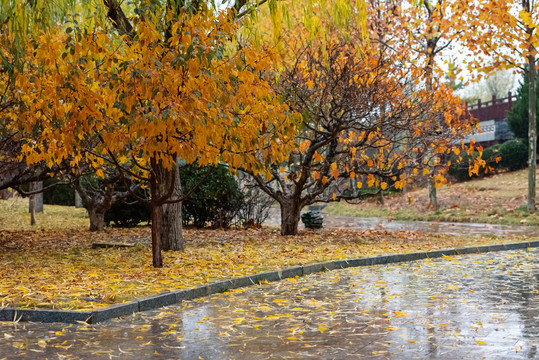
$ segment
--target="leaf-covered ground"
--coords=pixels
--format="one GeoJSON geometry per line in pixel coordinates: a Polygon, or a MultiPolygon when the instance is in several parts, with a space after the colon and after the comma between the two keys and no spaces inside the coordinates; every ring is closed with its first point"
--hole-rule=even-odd
{"type": "Polygon", "coordinates": [[[110,305],[169,291],[193,287],[206,283],[309,263],[374,255],[423,251],[484,244],[523,241],[524,237],[460,237],[407,232],[390,232],[379,230],[336,230],[304,231],[293,237],[281,237],[276,229],[220,230],[185,230],[186,248],[185,252],[164,252],[164,268],[155,270],[151,265],[150,229],[143,227],[131,229],[107,229],[102,232],[89,232],[85,210],[69,207],[45,205],[45,212],[38,215],[38,225],[34,228],[30,227],[26,199],[0,200],[0,306],[14,306],[28,308],[55,308],[85,310],[105,307],[110,305]],[[123,249],[92,249],[91,244],[97,242],[141,244],[135,247],[123,249]]]}
{"type": "Polygon", "coordinates": [[[364,201],[357,205],[342,203],[335,203],[326,208],[324,212],[339,215],[370,217],[388,217],[403,220],[447,221],[460,222],[471,222],[501,224],[539,225],[539,212],[530,215],[526,209],[528,169],[518,171],[503,173],[480,179],[476,179],[466,182],[455,183],[438,189],[438,196],[440,209],[436,210],[428,206],[428,193],[426,188],[414,189],[407,189],[407,193],[387,196],[383,206],[379,205],[375,199],[364,201]]]}
{"type": "Polygon", "coordinates": [[[178,289],[188,288],[207,283],[296,265],[322,261],[403,252],[425,251],[446,248],[524,240],[520,238],[505,238],[479,237],[461,238],[439,235],[435,236],[408,232],[323,230],[315,232],[306,231],[295,237],[281,237],[276,230],[266,229],[234,230],[185,230],[187,244],[185,252],[164,252],[164,268],[158,269],[151,268],[151,252],[148,243],[150,235],[148,228],[126,229],[111,229],[97,233],[79,230],[3,231],[0,236],[0,305],[30,308],[93,309],[178,289]],[[113,242],[142,242],[140,246],[124,249],[91,249],[91,243],[100,241],[113,242]]]}

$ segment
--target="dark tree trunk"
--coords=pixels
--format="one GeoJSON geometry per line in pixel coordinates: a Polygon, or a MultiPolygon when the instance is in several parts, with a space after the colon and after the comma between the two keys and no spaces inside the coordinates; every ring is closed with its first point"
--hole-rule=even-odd
{"type": "Polygon", "coordinates": [[[100,231],[104,230],[104,220],[105,212],[106,210],[100,207],[96,206],[89,206],[87,210],[89,215],[90,221],[90,226],[89,230],[92,231],[100,231]]]}
{"type": "Polygon", "coordinates": [[[281,214],[281,235],[297,235],[300,216],[301,211],[302,207],[299,203],[299,201],[296,202],[292,201],[288,201],[280,204],[281,214]]]}
{"type": "Polygon", "coordinates": [[[163,263],[161,251],[161,246],[162,218],[162,205],[157,204],[156,202],[152,201],[151,210],[151,216],[152,238],[152,248],[153,266],[158,268],[163,266],[163,263]]]}
{"type": "MultiPolygon", "coordinates": [[[[184,249],[184,242],[182,230],[182,205],[181,201],[176,203],[164,204],[162,208],[162,221],[161,244],[161,249],[165,251],[175,251],[184,249]]],[[[175,172],[176,181],[175,179],[174,190],[171,199],[173,200],[181,197],[182,195],[181,181],[178,167],[176,167],[175,172]]]]}
{"type": "Polygon", "coordinates": [[[163,167],[159,165],[155,158],[151,158],[152,170],[150,174],[151,209],[151,226],[152,252],[153,266],[158,268],[163,266],[163,263],[161,251],[161,239],[163,210],[162,207],[162,202],[159,179],[162,179],[162,171],[163,167]]]}
{"type": "Polygon", "coordinates": [[[35,207],[35,195],[31,195],[29,198],[29,211],[31,219],[30,223],[32,226],[36,225],[36,219],[35,212],[36,214],[35,207]]]}
{"type": "Polygon", "coordinates": [[[384,197],[383,192],[384,191],[380,190],[377,195],[377,203],[383,206],[384,204],[384,197]]]}

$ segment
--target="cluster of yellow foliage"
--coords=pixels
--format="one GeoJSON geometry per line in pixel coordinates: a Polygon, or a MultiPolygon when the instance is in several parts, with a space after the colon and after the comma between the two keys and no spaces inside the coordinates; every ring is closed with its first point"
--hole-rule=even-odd
{"type": "Polygon", "coordinates": [[[25,106],[18,109],[16,126],[29,135],[37,128],[42,130],[21,148],[28,164],[44,162],[50,165],[67,161],[75,168],[82,162],[90,164],[101,174],[104,163],[144,173],[150,170],[150,157],[169,169],[180,157],[189,163],[197,161],[201,165],[225,162],[236,168],[240,166],[252,167],[263,172],[262,164],[281,160],[287,149],[294,122],[286,106],[280,102],[270,85],[272,64],[276,59],[275,50],[259,47],[246,47],[234,49],[227,45],[238,28],[227,11],[214,15],[208,11],[195,14],[183,13],[172,27],[172,34],[168,39],[151,21],[141,21],[138,25],[136,38],[124,42],[99,29],[66,34],[58,33],[42,35],[35,46],[28,49],[26,69],[16,79],[21,101],[25,106]]]}

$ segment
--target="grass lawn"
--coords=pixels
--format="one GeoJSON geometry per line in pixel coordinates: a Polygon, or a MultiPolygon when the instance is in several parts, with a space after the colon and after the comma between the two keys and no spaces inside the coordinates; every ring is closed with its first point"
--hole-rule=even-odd
{"type": "Polygon", "coordinates": [[[384,205],[379,205],[374,198],[363,201],[359,204],[334,203],[323,210],[330,214],[365,217],[389,217],[400,220],[416,220],[462,222],[475,222],[479,223],[539,225],[539,213],[529,214],[526,209],[528,169],[515,172],[504,173],[481,179],[477,179],[445,186],[438,189],[439,209],[435,210],[429,207],[427,188],[415,189],[402,194],[395,194],[385,197],[384,205]]]}
{"type": "Polygon", "coordinates": [[[45,205],[45,213],[38,216],[38,225],[31,230],[26,206],[27,200],[0,200],[0,307],[11,306],[30,308],[93,309],[173,290],[193,287],[210,282],[303,264],[331,260],[385,254],[424,251],[447,248],[529,240],[521,237],[504,238],[486,237],[458,237],[404,232],[333,230],[305,231],[294,237],[281,237],[275,229],[219,230],[185,230],[186,248],[185,252],[169,252],[164,254],[164,268],[158,269],[151,268],[150,229],[146,227],[130,229],[108,229],[102,232],[89,232],[84,210],[67,207],[45,205]],[[91,249],[91,243],[102,242],[139,242],[139,246],[123,249],[91,249]]]}

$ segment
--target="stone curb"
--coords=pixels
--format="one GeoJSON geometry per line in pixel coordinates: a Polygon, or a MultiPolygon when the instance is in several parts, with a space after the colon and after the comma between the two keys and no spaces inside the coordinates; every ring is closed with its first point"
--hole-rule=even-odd
{"type": "Polygon", "coordinates": [[[91,311],[82,311],[26,309],[8,308],[0,310],[0,321],[28,321],[48,323],[53,322],[73,323],[82,322],[93,324],[119,317],[128,316],[137,312],[155,309],[193,299],[199,298],[233,289],[247,287],[265,282],[273,282],[288,278],[337,269],[414,261],[423,259],[466,254],[482,253],[507,250],[514,250],[539,247],[539,241],[526,242],[461,248],[403,254],[385,255],[363,258],[331,261],[287,268],[280,270],[266,272],[248,276],[221,281],[194,288],[166,293],[123,304],[114,305],[107,308],[91,311]]]}

